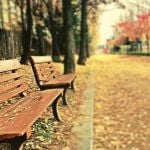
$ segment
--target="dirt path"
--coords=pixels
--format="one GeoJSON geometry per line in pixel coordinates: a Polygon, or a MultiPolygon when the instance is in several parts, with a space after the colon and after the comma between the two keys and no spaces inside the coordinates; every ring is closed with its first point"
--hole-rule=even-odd
{"type": "Polygon", "coordinates": [[[150,59],[142,57],[124,57],[106,55],[104,56],[97,56],[92,58],[91,63],[92,67],[95,68],[95,104],[94,127],[94,150],[150,150],[150,59]]]}

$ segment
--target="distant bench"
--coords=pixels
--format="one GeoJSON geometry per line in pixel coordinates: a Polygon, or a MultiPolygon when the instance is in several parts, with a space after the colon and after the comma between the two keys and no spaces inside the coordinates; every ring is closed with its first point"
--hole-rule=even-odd
{"type": "Polygon", "coordinates": [[[57,70],[55,68],[51,60],[50,56],[31,56],[30,59],[31,65],[34,73],[35,79],[37,84],[41,90],[50,89],[58,88],[62,88],[64,89],[63,94],[63,103],[64,105],[68,105],[68,103],[66,99],[66,92],[69,87],[74,91],[74,81],[76,77],[76,75],[75,73],[65,74],[64,75],[62,74],[57,70]]]}
{"type": "Polygon", "coordinates": [[[63,90],[59,89],[48,90],[42,91],[36,91],[28,93],[26,91],[28,90],[28,86],[25,82],[24,76],[21,72],[20,64],[19,64],[17,60],[6,60],[4,61],[0,61],[0,103],[1,107],[0,112],[0,143],[8,143],[12,146],[11,147],[12,150],[16,150],[20,148],[22,144],[26,139],[30,137],[31,133],[31,127],[36,120],[40,117],[42,113],[46,110],[49,105],[52,105],[53,114],[55,119],[60,121],[61,120],[58,113],[57,108],[58,99],[62,96],[62,94],[63,90]]]}

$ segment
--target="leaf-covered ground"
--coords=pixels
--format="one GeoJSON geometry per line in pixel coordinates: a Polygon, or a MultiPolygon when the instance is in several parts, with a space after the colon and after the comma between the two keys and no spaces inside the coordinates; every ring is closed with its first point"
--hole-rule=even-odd
{"type": "MultiPolygon", "coordinates": [[[[72,128],[78,124],[82,124],[84,116],[82,114],[79,106],[83,103],[84,100],[83,93],[86,89],[91,79],[94,79],[95,84],[94,89],[95,87],[94,97],[95,95],[94,124],[94,142],[93,149],[96,150],[142,150],[150,150],[150,59],[146,57],[124,56],[102,55],[98,55],[92,57],[88,62],[86,67],[77,66],[77,72],[78,76],[76,80],[76,93],[68,92],[68,99],[70,103],[70,108],[65,107],[65,108],[60,105],[60,109],[62,117],[65,121],[64,123],[59,123],[53,122],[52,129],[52,133],[51,139],[49,144],[43,140],[43,145],[42,142],[38,142],[39,149],[67,150],[75,149],[74,146],[76,143],[76,138],[78,135],[72,131],[72,128]],[[90,75],[91,69],[94,77],[95,78],[91,78],[90,75]]],[[[61,65],[57,66],[62,69],[61,65]]],[[[36,145],[35,142],[33,142],[34,146],[36,145]]]]}
{"type": "Polygon", "coordinates": [[[150,149],[150,58],[143,57],[111,56],[98,56],[93,58],[92,64],[95,69],[95,104],[94,127],[94,149],[97,150],[148,150],[150,149]]]}
{"type": "MultiPolygon", "coordinates": [[[[99,55],[95,56],[92,56],[88,61],[86,66],[77,66],[77,77],[75,81],[76,92],[68,91],[67,96],[70,107],[63,107],[60,99],[59,108],[60,114],[64,122],[59,123],[53,120],[50,106],[48,109],[42,116],[33,126],[33,132],[31,137],[24,145],[23,150],[77,150],[75,145],[77,144],[76,140],[79,133],[74,132],[72,129],[76,126],[82,125],[85,117],[81,110],[80,106],[84,105],[85,96],[84,92],[89,86],[90,81],[94,79],[94,110],[93,123],[94,127],[93,134],[93,150],[150,150],[150,58],[148,57],[122,56],[112,55],[99,55]]],[[[31,87],[36,87],[30,66],[23,66],[27,79],[27,80],[31,87]]],[[[63,64],[56,64],[59,70],[63,70],[63,64]]]]}

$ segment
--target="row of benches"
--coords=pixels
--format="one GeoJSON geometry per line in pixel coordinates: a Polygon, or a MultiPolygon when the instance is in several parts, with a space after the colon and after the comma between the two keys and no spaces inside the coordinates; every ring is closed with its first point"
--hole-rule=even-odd
{"type": "Polygon", "coordinates": [[[30,137],[31,133],[31,127],[33,124],[41,115],[47,108],[50,104],[52,106],[52,110],[55,120],[61,121],[57,108],[58,100],[62,97],[64,106],[68,104],[66,97],[66,91],[70,86],[73,91],[74,89],[74,81],[76,76],[74,73],[68,74],[63,75],[56,71],[48,56],[31,56],[30,59],[31,65],[34,73],[35,79],[37,84],[41,90],[31,91],[33,92],[28,92],[29,88],[27,83],[25,82],[25,78],[21,71],[21,67],[18,60],[8,60],[0,61],[0,103],[1,107],[0,112],[0,143],[9,143],[12,150],[16,150],[20,148],[22,144],[26,139],[30,137]]]}

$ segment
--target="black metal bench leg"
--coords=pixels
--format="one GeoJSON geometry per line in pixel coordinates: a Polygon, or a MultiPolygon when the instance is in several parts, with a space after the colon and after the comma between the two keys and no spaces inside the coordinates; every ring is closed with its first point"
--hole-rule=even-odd
{"type": "Polygon", "coordinates": [[[71,88],[73,91],[74,92],[75,92],[74,83],[74,81],[72,81],[71,84],[71,88]]]}
{"type": "Polygon", "coordinates": [[[26,135],[25,135],[21,137],[16,137],[16,138],[11,140],[10,142],[11,146],[11,150],[22,150],[23,143],[26,139],[26,135]]]}
{"type": "Polygon", "coordinates": [[[68,105],[68,102],[66,98],[66,94],[67,88],[65,88],[63,92],[62,100],[63,104],[64,105],[68,105]]]}
{"type": "Polygon", "coordinates": [[[59,116],[58,107],[58,101],[61,96],[62,98],[62,95],[61,95],[59,96],[58,96],[54,102],[52,104],[52,110],[54,117],[57,121],[62,121],[61,117],[59,116]]]}
{"type": "Polygon", "coordinates": [[[19,143],[19,141],[15,141],[12,143],[11,141],[10,145],[11,143],[11,150],[22,150],[22,143],[19,143]]]}
{"type": "Polygon", "coordinates": [[[22,150],[23,142],[25,142],[26,139],[26,135],[25,135],[21,137],[17,137],[13,139],[3,141],[10,144],[10,149],[13,150],[22,150]]]}

